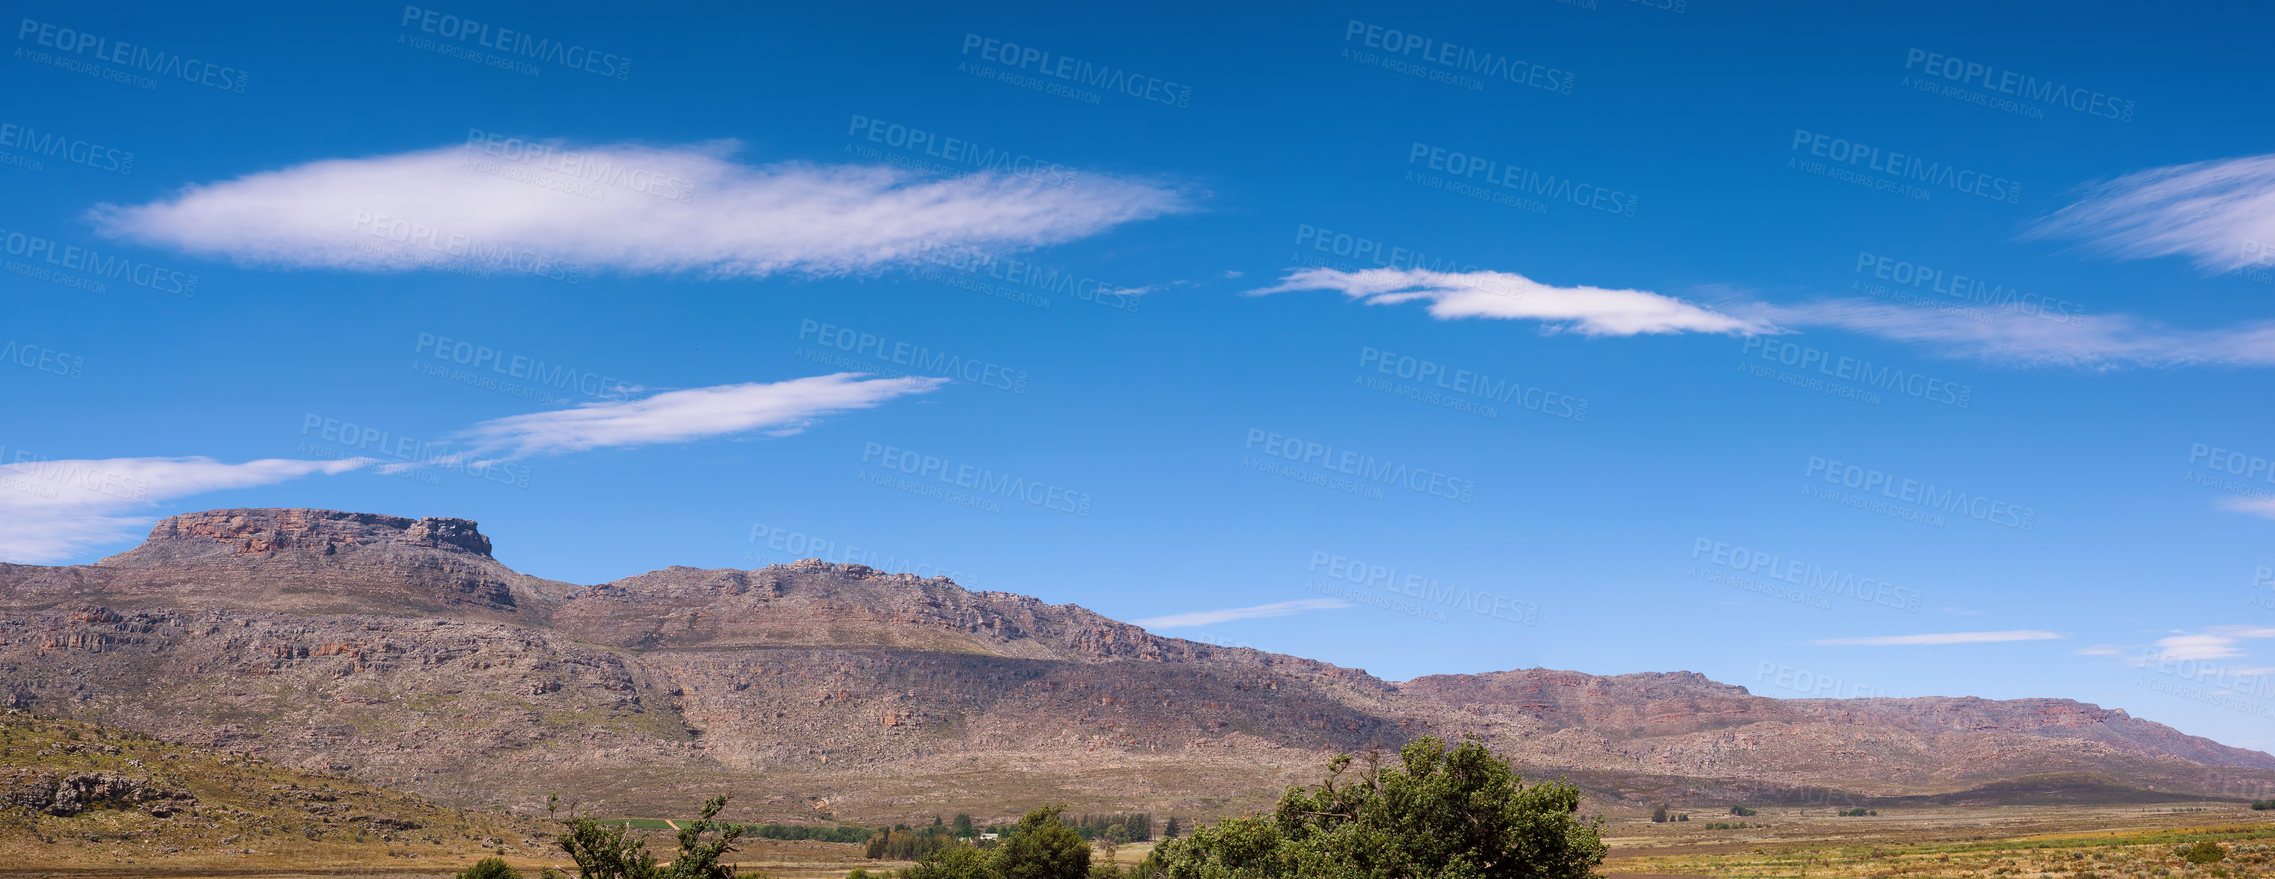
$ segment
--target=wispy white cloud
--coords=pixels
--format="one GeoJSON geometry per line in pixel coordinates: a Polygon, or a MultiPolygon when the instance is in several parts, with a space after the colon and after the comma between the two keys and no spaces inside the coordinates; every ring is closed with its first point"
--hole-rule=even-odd
{"type": "Polygon", "coordinates": [[[1188,194],[1158,181],[1087,173],[1079,187],[1062,187],[989,171],[942,180],[887,166],[738,163],[731,158],[739,144],[725,141],[687,146],[602,145],[576,150],[573,165],[549,159],[511,159],[460,146],[364,158],[324,160],[188,188],[171,197],[139,205],[100,205],[93,214],[100,230],[117,237],[255,264],[379,271],[462,265],[517,269],[541,262],[638,273],[691,272],[717,277],[753,277],[781,273],[837,274],[908,263],[934,251],[1009,250],[1080,239],[1117,225],[1190,209],[1188,194]]]}
{"type": "Polygon", "coordinates": [[[2121,651],[2115,646],[2103,644],[2098,644],[2075,651],[2076,655],[2093,656],[2109,656],[2120,655],[2121,651]]]}
{"type": "Polygon", "coordinates": [[[2172,367],[2200,365],[2275,366],[2275,321],[2247,321],[2211,329],[2179,329],[2127,314],[2078,315],[2067,321],[2054,321],[2010,311],[1973,315],[1950,309],[1920,308],[1860,299],[1830,299],[1786,305],[1750,304],[1735,310],[1788,329],[1827,328],[1920,346],[1931,354],[2031,366],[2107,367],[2112,366],[2172,367]]]}
{"type": "Polygon", "coordinates": [[[2275,499],[2263,498],[2229,498],[2219,502],[2220,508],[2233,512],[2237,512],[2275,520],[2275,499]]]}
{"type": "Polygon", "coordinates": [[[1993,643],[2060,639],[2065,636],[2050,632],[2035,630],[2016,630],[2010,631],[1938,633],[1925,634],[1824,639],[1812,640],[1809,644],[1820,646],[1935,646],[1959,644],[1993,643]]]}
{"type": "Polygon", "coordinates": [[[2240,322],[2212,329],[2180,329],[2128,314],[2075,315],[2062,322],[2012,311],[1966,312],[1843,297],[1778,305],[1732,294],[1712,306],[1644,290],[1551,286],[1511,273],[1375,269],[1352,272],[1321,268],[1290,269],[1278,284],[1252,292],[1262,294],[1296,290],[1334,290],[1365,304],[1384,305],[1423,301],[1437,319],[1489,318],[1529,320],[1590,336],[1692,333],[1747,335],[1833,330],[1914,345],[1933,355],[2024,366],[2109,367],[2172,367],[2198,365],[2275,366],[2275,321],[2240,322]]]}
{"type": "Polygon", "coordinates": [[[839,373],[768,383],[748,383],[669,391],[634,400],[593,402],[569,409],[516,415],[482,422],[462,434],[473,454],[517,457],[531,454],[572,452],[597,448],[685,442],[704,438],[761,431],[778,436],[798,433],[819,417],[844,411],[871,408],[901,396],[931,392],[949,381],[932,377],[871,378],[859,373],[839,373]]]}
{"type": "Polygon", "coordinates": [[[1769,325],[1648,291],[1581,286],[1561,287],[1539,283],[1516,273],[1490,271],[1442,272],[1417,269],[1371,269],[1352,272],[1323,268],[1290,269],[1276,285],[1252,291],[1251,296],[1291,291],[1334,290],[1367,305],[1393,305],[1418,301],[1428,303],[1428,313],[1440,319],[1488,318],[1538,321],[1549,328],[1591,336],[1619,336],[1690,332],[1744,334],[1773,331],[1769,325]]]}
{"type": "Polygon", "coordinates": [[[2202,632],[2176,634],[2158,640],[2146,661],[2169,661],[2230,659],[2244,655],[2237,643],[2242,640],[2275,638],[2275,627],[2233,626],[2217,626],[2202,632]]]}
{"type": "Polygon", "coordinates": [[[132,537],[155,518],[146,512],[166,501],[212,491],[268,485],[314,474],[337,474],[373,464],[369,459],[320,460],[264,459],[231,464],[206,457],[151,457],[31,461],[0,466],[0,547],[0,559],[20,563],[47,563],[69,558],[90,547],[132,537]]]}
{"type": "Polygon", "coordinates": [[[462,434],[467,450],[414,461],[265,459],[231,464],[204,457],[26,461],[0,468],[0,562],[45,563],[68,559],[93,546],[129,538],[149,525],[159,504],[216,490],[256,487],[314,474],[338,474],[375,465],[382,473],[459,464],[470,458],[493,458],[687,441],[759,431],[778,436],[797,433],[824,415],[874,407],[899,397],[933,391],[949,380],[934,377],[868,378],[855,372],[764,383],[748,383],[662,392],[637,400],[597,402],[573,408],[506,417],[483,422],[462,434]]]}
{"type": "Polygon", "coordinates": [[[2089,188],[2079,200],[2032,225],[2029,237],[2080,240],[2125,258],[2185,255],[2207,270],[2224,271],[2275,261],[2275,154],[2223,159],[2155,168],[2123,176],[2089,188]]]}
{"type": "Polygon", "coordinates": [[[1149,630],[1207,625],[1247,619],[1286,616],[1304,612],[1352,607],[1353,603],[1340,599],[1303,599],[1255,606],[1185,613],[1135,620],[1134,624],[1149,630]]]}

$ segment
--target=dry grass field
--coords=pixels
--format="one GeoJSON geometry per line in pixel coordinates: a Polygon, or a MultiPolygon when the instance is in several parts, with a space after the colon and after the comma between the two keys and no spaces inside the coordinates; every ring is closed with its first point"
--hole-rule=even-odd
{"type": "MultiPolygon", "coordinates": [[[[1743,829],[1706,829],[1707,820],[1655,825],[1642,818],[1617,818],[1605,827],[1613,852],[1603,871],[1609,877],[1756,877],[1846,879],[2005,877],[2012,879],[2239,879],[2275,876],[2275,815],[2230,805],[2166,807],[1994,807],[1934,810],[1860,818],[1835,818],[1824,811],[1762,809],[1743,829]],[[2197,864],[2180,855],[2183,848],[2208,839],[2221,847],[2221,861],[2197,864]]],[[[441,845],[357,849],[344,845],[275,847],[250,855],[157,855],[114,841],[108,845],[64,838],[29,845],[10,832],[0,877],[110,877],[114,879],[338,879],[351,876],[442,877],[494,850],[478,839],[445,840],[441,845]]],[[[909,866],[904,862],[864,860],[859,845],[750,839],[732,860],[744,873],[791,879],[838,879],[857,867],[874,873],[909,866]]],[[[541,865],[563,866],[549,850],[509,850],[506,859],[532,876],[541,865]]],[[[1150,844],[1122,845],[1115,859],[1128,865],[1144,859],[1150,844]]],[[[651,850],[669,851],[669,832],[649,831],[651,850]]]]}
{"type": "Polygon", "coordinates": [[[1655,824],[1641,818],[1616,820],[1604,829],[1614,851],[1604,871],[1613,875],[1664,875],[1730,877],[1853,877],[1871,879],[1902,877],[2013,877],[2017,879],[2118,879],[2122,877],[2275,877],[2275,814],[2236,804],[2187,803],[2164,806],[2009,806],[1882,811],[1875,817],[1835,817],[1829,809],[1797,810],[1765,808],[1751,817],[1693,815],[1690,822],[1655,824]],[[2218,846],[2218,859],[2193,864],[2181,851],[2206,840],[2218,846]],[[1748,827],[1707,829],[1708,823],[1742,824],[1748,827]]]}

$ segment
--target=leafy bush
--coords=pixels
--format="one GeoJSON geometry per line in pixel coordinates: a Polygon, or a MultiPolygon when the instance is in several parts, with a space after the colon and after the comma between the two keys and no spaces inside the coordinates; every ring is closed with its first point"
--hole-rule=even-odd
{"type": "Polygon", "coordinates": [[[2210,840],[2203,840],[2192,844],[2180,847],[2176,854],[2189,863],[2199,865],[2214,864],[2226,860],[2228,853],[2226,849],[2218,843],[2210,840]]]}
{"type": "Polygon", "coordinates": [[[455,879],[520,879],[519,873],[502,859],[495,857],[489,857],[480,860],[468,868],[455,874],[455,879]]]}
{"type": "Polygon", "coordinates": [[[1729,814],[1734,816],[1747,817],[1753,816],[1757,814],[1757,810],[1743,806],[1731,806],[1729,814]]]}
{"type": "Polygon", "coordinates": [[[1449,751],[1439,739],[1423,736],[1402,748],[1397,761],[1385,767],[1371,757],[1365,770],[1353,774],[1348,754],[1331,761],[1327,780],[1309,789],[1289,788],[1271,815],[1230,819],[1159,844],[1138,874],[1157,872],[1168,879],[1278,879],[1282,877],[1461,877],[1465,879],[1552,879],[1589,876],[1607,852],[1597,833],[1601,823],[1578,818],[1579,792],[1567,783],[1524,784],[1508,764],[1473,739],[1449,751]]]}

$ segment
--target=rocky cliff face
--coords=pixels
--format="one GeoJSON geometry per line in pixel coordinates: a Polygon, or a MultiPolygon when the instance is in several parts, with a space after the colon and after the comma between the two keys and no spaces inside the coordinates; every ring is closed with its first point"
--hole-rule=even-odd
{"type": "Polygon", "coordinates": [[[241,607],[294,612],[345,612],[432,613],[498,619],[528,619],[520,605],[571,588],[515,573],[490,557],[490,543],[468,519],[418,518],[317,510],[237,509],[184,514],[159,521],[144,544],[89,566],[59,567],[0,565],[0,604],[21,607],[82,601],[173,606],[241,607]]]}
{"type": "Polygon", "coordinates": [[[461,803],[536,808],[551,791],[619,811],[677,807],[723,788],[783,819],[911,817],[943,811],[1003,812],[1040,801],[1201,813],[1259,801],[1312,774],[1327,753],[1398,744],[1419,733],[1481,737],[1536,771],[1573,776],[1601,796],[1771,797],[1812,786],[1883,796],[1944,792],[2040,772],[2096,773],[2135,786],[2186,792],[2275,779],[2275,756],[2225,747],[2116,712],[2064,700],[1897,699],[1773,700],[1687,672],[1606,677],[1543,669],[1428,677],[1398,685],[1317,661],[1159,637],[1080,608],[857,566],[805,562],[750,571],[669,568],[588,588],[527,577],[497,564],[473,522],[305,510],[225,510],[171,517],[142,546],[86,567],[0,566],[0,705],[120,724],[191,744],[252,752],[314,770],[346,772],[461,803]]]}

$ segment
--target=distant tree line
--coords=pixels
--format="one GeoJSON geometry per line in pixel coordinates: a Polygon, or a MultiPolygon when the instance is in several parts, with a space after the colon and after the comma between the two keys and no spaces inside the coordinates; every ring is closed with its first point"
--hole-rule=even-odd
{"type": "Polygon", "coordinates": [[[1153,820],[1149,812],[1092,815],[1086,814],[1076,817],[1072,825],[1085,840],[1110,839],[1116,842],[1145,841],[1153,839],[1153,820]]]}
{"type": "Polygon", "coordinates": [[[2251,804],[2251,809],[2264,811],[2271,810],[2275,810],[2275,799],[2255,801],[2251,804]]]}
{"type": "Polygon", "coordinates": [[[779,840],[809,840],[840,843],[858,843],[866,841],[878,831],[871,828],[847,825],[796,825],[769,823],[740,825],[746,836],[779,840]]]}
{"type": "Polygon", "coordinates": [[[902,860],[919,860],[944,847],[958,843],[948,829],[939,825],[913,830],[905,826],[875,831],[868,840],[865,855],[868,859],[902,860]]]}

